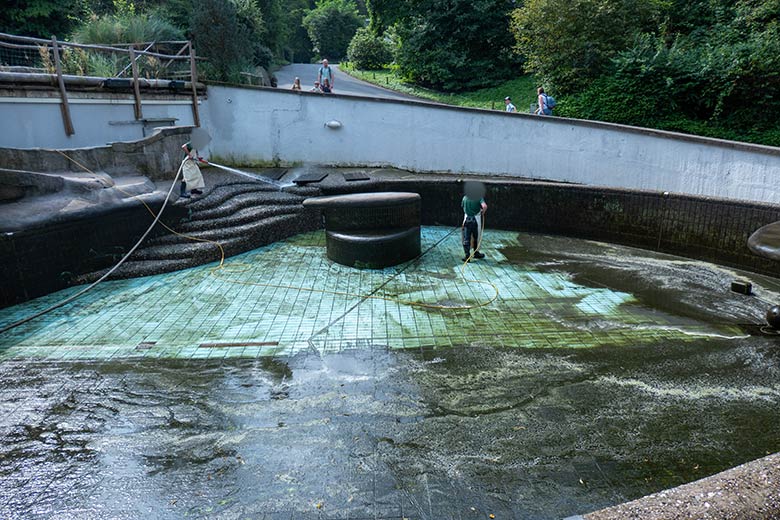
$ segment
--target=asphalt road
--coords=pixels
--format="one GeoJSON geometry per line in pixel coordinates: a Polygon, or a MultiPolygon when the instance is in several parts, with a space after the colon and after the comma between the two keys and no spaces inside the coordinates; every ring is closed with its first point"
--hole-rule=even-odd
{"type": "MultiPolygon", "coordinates": [[[[337,65],[330,64],[334,69],[334,94],[347,94],[361,96],[408,100],[421,100],[416,97],[395,92],[375,86],[369,83],[354,78],[339,70],[337,65]]],[[[291,64],[275,72],[278,84],[277,88],[284,89],[291,89],[295,77],[300,77],[303,90],[307,91],[312,88],[317,76],[320,64],[291,64]]]]}

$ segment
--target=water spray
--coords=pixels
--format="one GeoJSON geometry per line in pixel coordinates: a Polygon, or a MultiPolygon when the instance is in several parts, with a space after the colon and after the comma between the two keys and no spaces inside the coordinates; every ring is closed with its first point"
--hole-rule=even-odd
{"type": "Polygon", "coordinates": [[[259,175],[253,174],[246,172],[233,168],[215,163],[209,161],[205,161],[207,164],[220,169],[246,177],[251,179],[270,184],[278,189],[282,188],[281,184],[277,182],[259,175]]]}

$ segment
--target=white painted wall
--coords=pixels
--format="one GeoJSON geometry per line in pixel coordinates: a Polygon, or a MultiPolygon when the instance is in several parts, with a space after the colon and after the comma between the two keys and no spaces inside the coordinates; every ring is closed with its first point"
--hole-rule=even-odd
{"type": "MultiPolygon", "coordinates": [[[[780,149],[601,123],[451,107],[432,104],[335,95],[300,94],[285,90],[208,86],[208,98],[201,102],[201,121],[214,138],[206,153],[237,162],[270,161],[369,166],[391,166],[418,171],[444,171],[499,175],[512,175],[606,186],[653,190],[780,203],[780,149]],[[334,119],[344,124],[340,130],[327,129],[324,123],[334,119]]],[[[138,140],[143,137],[143,125],[134,123],[132,98],[115,100],[73,99],[71,107],[76,135],[65,137],[58,98],[26,99],[0,97],[0,148],[68,148],[105,145],[109,142],[138,140]]],[[[179,125],[192,125],[192,113],[189,101],[144,101],[143,109],[145,118],[176,118],[179,125]]]]}
{"type": "Polygon", "coordinates": [[[524,176],[543,179],[780,203],[780,149],[609,124],[490,111],[455,108],[431,104],[331,95],[301,94],[279,90],[209,86],[209,95],[202,111],[204,124],[213,136],[210,153],[239,161],[274,160],[293,162],[372,166],[387,165],[418,171],[442,171],[524,176]],[[323,125],[332,118],[344,124],[340,130],[330,130],[323,125]]]}
{"type": "MultiPolygon", "coordinates": [[[[69,103],[75,134],[69,137],[65,133],[59,98],[20,97],[0,97],[0,147],[13,148],[69,148],[101,146],[110,142],[139,140],[144,137],[144,123],[134,119],[134,103],[132,99],[70,99],[69,103]]],[[[176,119],[175,125],[193,125],[191,102],[187,100],[144,100],[142,104],[143,118],[148,119],[176,119]]],[[[169,126],[169,123],[147,123],[147,133],[154,126],[169,126]]]]}

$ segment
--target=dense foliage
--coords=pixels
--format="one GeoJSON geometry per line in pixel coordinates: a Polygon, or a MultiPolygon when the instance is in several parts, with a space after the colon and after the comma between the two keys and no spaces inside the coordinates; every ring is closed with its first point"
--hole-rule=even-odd
{"type": "Polygon", "coordinates": [[[588,85],[590,81],[607,71],[612,57],[625,48],[635,35],[657,26],[661,19],[660,0],[527,0],[523,6],[512,13],[512,30],[515,35],[519,51],[526,57],[526,70],[534,72],[546,83],[554,84],[559,92],[570,92],[588,85]]]}
{"type": "Polygon", "coordinates": [[[181,40],[184,36],[184,32],[174,26],[166,20],[146,13],[129,15],[125,14],[107,14],[100,16],[93,15],[89,20],[78,28],[72,35],[72,40],[83,43],[105,44],[122,43],[139,43],[144,42],[181,40]]]}
{"type": "Polygon", "coordinates": [[[347,57],[350,63],[359,70],[378,70],[390,63],[393,59],[391,45],[388,39],[383,36],[378,36],[367,27],[363,27],[358,30],[349,45],[347,52],[347,57]]]}
{"type": "Polygon", "coordinates": [[[396,58],[401,74],[411,81],[429,87],[450,91],[459,91],[483,87],[507,78],[514,72],[518,72],[517,58],[513,50],[513,40],[509,30],[509,14],[514,4],[511,0],[414,0],[412,8],[399,16],[398,7],[393,8],[397,18],[395,23],[399,44],[396,58]]]}
{"type": "Polygon", "coordinates": [[[356,32],[363,24],[355,4],[353,0],[318,0],[315,8],[308,13],[303,19],[303,24],[307,29],[309,37],[313,44],[314,51],[324,58],[336,60],[346,56],[348,45],[356,32]]]}
{"type": "MultiPolygon", "coordinates": [[[[6,0],[0,12],[0,32],[49,38],[54,34],[60,39],[71,39],[84,42],[105,43],[191,38],[196,39],[195,20],[204,18],[197,12],[204,8],[211,13],[213,8],[194,0],[6,0]]],[[[271,63],[282,63],[286,61],[308,62],[314,57],[313,45],[302,22],[304,17],[315,8],[315,0],[225,0],[215,3],[214,9],[223,6],[227,13],[218,13],[213,23],[236,22],[235,26],[220,26],[226,40],[235,39],[237,34],[245,37],[242,45],[249,46],[248,59],[244,56],[229,68],[248,64],[267,66],[271,63]]],[[[358,11],[365,8],[362,0],[357,0],[358,11]]],[[[218,47],[232,48],[232,44],[227,41],[218,47]]],[[[234,59],[236,53],[231,51],[225,58],[234,59]]],[[[354,33],[354,29],[345,38],[347,43],[354,33]]],[[[197,29],[202,32],[205,27],[202,23],[197,29]]],[[[204,48],[202,54],[213,54],[204,48]]]]}
{"type": "MultiPolygon", "coordinates": [[[[336,60],[348,54],[353,66],[371,70],[393,61],[393,76],[415,86],[466,94],[488,87],[500,87],[513,78],[530,73],[559,99],[556,114],[741,139],[780,145],[780,0],[56,0],[6,0],[0,10],[0,31],[48,38],[53,34],[86,42],[110,43],[147,40],[193,38],[199,55],[211,58],[203,69],[210,78],[239,81],[243,72],[290,61],[305,62],[324,56],[336,60]]],[[[64,59],[69,70],[108,70],[116,64],[73,53],[64,59]]]]}
{"type": "MultiPolygon", "coordinates": [[[[558,111],[562,115],[714,134],[713,129],[724,128],[747,134],[772,130],[780,120],[780,0],[712,0],[705,2],[642,0],[531,0],[513,13],[513,29],[520,49],[527,58],[527,67],[560,94],[566,94],[558,111]],[[541,16],[545,13],[555,13],[555,17],[541,16]]],[[[772,137],[763,142],[774,142],[772,137]]]]}
{"type": "Polygon", "coordinates": [[[21,35],[49,38],[53,35],[62,38],[66,36],[77,26],[81,23],[81,19],[89,12],[83,0],[4,0],[0,12],[0,32],[11,33],[21,35]]]}

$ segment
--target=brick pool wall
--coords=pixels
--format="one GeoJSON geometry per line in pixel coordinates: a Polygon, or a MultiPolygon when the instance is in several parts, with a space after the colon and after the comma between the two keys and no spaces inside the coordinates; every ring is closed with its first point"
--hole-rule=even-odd
{"type": "MultiPolygon", "coordinates": [[[[747,239],[758,227],[780,220],[780,205],[756,203],[659,193],[544,182],[502,181],[487,181],[487,201],[490,207],[487,217],[487,228],[556,234],[623,244],[713,262],[780,278],[780,262],[758,257],[747,249],[747,239]]],[[[144,208],[133,210],[94,216],[65,224],[52,223],[48,228],[23,232],[13,237],[0,237],[0,274],[4,281],[0,290],[0,306],[7,306],[67,287],[75,277],[102,268],[108,268],[125,253],[150,222],[144,208]]],[[[428,225],[456,226],[462,219],[459,202],[462,196],[463,183],[450,179],[434,178],[428,180],[392,180],[360,186],[342,184],[322,189],[327,194],[367,191],[409,191],[422,195],[422,223],[428,225]]],[[[169,210],[167,217],[174,221],[183,217],[169,210]]]]}
{"type": "MultiPolygon", "coordinates": [[[[491,181],[486,183],[488,204],[487,227],[509,230],[550,233],[623,244],[717,263],[773,276],[780,276],[780,262],[758,257],[747,248],[748,237],[761,226],[780,220],[780,205],[651,192],[555,183],[510,181],[491,181]]],[[[389,182],[372,190],[380,189],[419,192],[423,198],[422,219],[424,224],[457,225],[462,218],[459,204],[463,188],[460,182],[433,180],[389,182]]]]}
{"type": "MultiPolygon", "coordinates": [[[[130,207],[101,212],[95,211],[81,218],[51,223],[48,227],[19,231],[10,236],[0,236],[0,307],[6,307],[71,286],[76,277],[97,270],[110,268],[127,252],[152,222],[153,218],[140,203],[130,203],[130,207]]],[[[187,216],[181,208],[169,205],[162,220],[170,225],[187,216]]],[[[157,202],[149,202],[150,207],[157,212],[162,204],[162,195],[157,202]]],[[[166,232],[161,226],[157,226],[150,236],[166,232]]]]}

